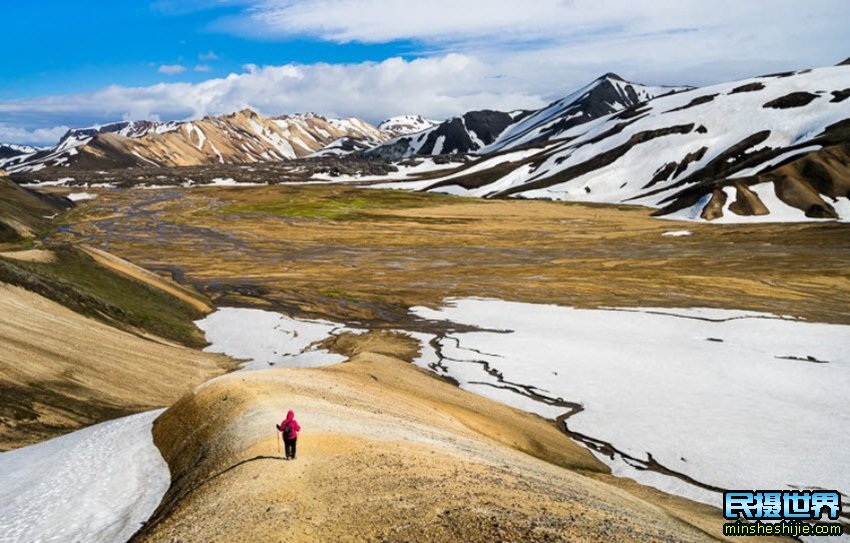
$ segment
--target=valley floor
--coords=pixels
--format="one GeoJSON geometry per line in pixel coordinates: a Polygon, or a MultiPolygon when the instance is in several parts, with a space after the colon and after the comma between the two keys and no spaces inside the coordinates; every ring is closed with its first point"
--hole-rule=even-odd
{"type": "Polygon", "coordinates": [[[817,322],[850,323],[850,237],[845,224],[827,223],[737,225],[686,224],[652,218],[650,209],[641,207],[526,201],[496,201],[335,185],[287,185],[267,187],[98,190],[99,198],[84,203],[64,219],[57,240],[83,241],[195,287],[221,305],[273,308],[294,316],[322,317],[332,321],[390,327],[411,323],[408,308],[419,305],[437,308],[446,297],[482,297],[579,307],[706,307],[740,309],[800,317],[817,322]]]}
{"type": "MultiPolygon", "coordinates": [[[[138,297],[121,298],[135,324],[129,326],[111,304],[87,317],[18,287],[1,287],[0,340],[15,355],[1,356],[3,384],[21,404],[4,402],[4,448],[12,448],[102,420],[174,403],[153,425],[154,440],[170,468],[172,482],[161,506],[133,541],[702,541],[719,539],[722,522],[718,510],[611,476],[607,467],[550,421],[466,392],[409,363],[417,357],[417,343],[390,330],[440,335],[448,325],[419,318],[411,307],[438,308],[449,297],[482,297],[580,307],[695,307],[730,308],[792,316],[817,322],[850,324],[850,238],[839,224],[749,225],[686,225],[653,219],[645,208],[521,201],[478,201],[446,196],[332,186],[279,186],[144,190],[91,190],[97,197],[80,203],[43,242],[47,248],[77,246],[100,267],[145,285],[138,297]],[[164,333],[190,346],[199,340],[185,325],[204,313],[207,296],[216,305],[277,310],[293,318],[323,318],[369,334],[341,333],[326,347],[348,362],[326,367],[238,372],[206,381],[233,367],[233,362],[155,337],[164,333]],[[273,424],[293,407],[305,429],[295,463],[279,460],[273,424]],[[150,293],[181,300],[150,306],[143,302],[150,293]]],[[[7,265],[19,280],[38,285],[50,262],[7,265]]],[[[89,301],[125,292],[123,287],[105,291],[94,283],[80,300],[89,301]]],[[[51,278],[58,286],[80,278],[51,278]]],[[[463,325],[451,324],[452,332],[467,332],[463,325]]],[[[292,358],[280,351],[281,365],[292,358]]],[[[60,299],[63,291],[45,290],[60,299]]]]}

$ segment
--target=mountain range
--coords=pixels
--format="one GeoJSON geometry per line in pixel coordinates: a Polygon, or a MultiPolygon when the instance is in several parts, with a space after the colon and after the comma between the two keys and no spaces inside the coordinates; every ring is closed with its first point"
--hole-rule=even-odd
{"type": "Polygon", "coordinates": [[[307,156],[331,146],[343,147],[348,142],[356,142],[360,148],[372,147],[388,139],[391,135],[357,118],[336,119],[310,114],[265,117],[248,108],[231,114],[181,122],[128,121],[93,127],[69,130],[54,147],[41,150],[23,147],[16,150],[9,146],[6,158],[0,159],[0,167],[12,172],[31,172],[50,167],[73,167],[79,169],[104,169],[126,167],[192,166],[221,163],[249,163],[288,160],[307,156]]]}
{"type": "Polygon", "coordinates": [[[455,172],[410,186],[420,189],[484,197],[517,197],[615,203],[637,203],[659,208],[658,214],[711,220],[772,215],[769,219],[850,218],[850,66],[839,66],[775,74],[700,88],[687,88],[656,95],[644,101],[621,102],[620,111],[591,118],[568,113],[568,121],[550,137],[543,133],[562,122],[544,112],[573,111],[584,113],[589,109],[576,107],[588,99],[604,80],[507,128],[494,143],[480,150],[483,158],[455,172]]]}
{"type": "Polygon", "coordinates": [[[397,187],[483,197],[514,197],[613,203],[636,203],[656,208],[658,214],[688,219],[720,220],[796,220],[850,217],[850,68],[846,61],[837,66],[768,75],[700,88],[653,86],[632,83],[610,72],[574,92],[536,111],[473,111],[439,122],[417,115],[396,116],[374,126],[357,118],[331,119],[312,114],[265,117],[249,109],[227,115],[180,122],[129,121],[69,131],[56,146],[45,150],[22,146],[0,146],[0,167],[10,172],[33,172],[53,167],[96,170],[126,167],[166,167],[286,161],[299,158],[355,155],[360,159],[398,163],[421,157],[465,155],[465,165],[428,172],[394,183],[397,187]]]}

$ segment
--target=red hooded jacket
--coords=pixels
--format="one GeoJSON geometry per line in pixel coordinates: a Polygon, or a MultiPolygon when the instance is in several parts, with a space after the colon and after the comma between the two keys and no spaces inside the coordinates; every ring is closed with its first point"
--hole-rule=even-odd
{"type": "Polygon", "coordinates": [[[289,439],[297,439],[298,432],[302,429],[297,422],[294,417],[294,412],[291,410],[289,410],[286,417],[276,428],[283,433],[284,428],[287,424],[291,424],[292,431],[289,439]]]}

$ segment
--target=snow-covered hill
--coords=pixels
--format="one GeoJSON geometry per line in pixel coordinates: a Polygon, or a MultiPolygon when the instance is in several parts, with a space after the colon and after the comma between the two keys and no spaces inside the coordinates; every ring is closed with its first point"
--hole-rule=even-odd
{"type": "Polygon", "coordinates": [[[27,145],[7,144],[0,144],[0,160],[24,154],[31,154],[36,152],[40,149],[27,145]]]}
{"type": "MultiPolygon", "coordinates": [[[[576,126],[561,125],[554,140],[550,135],[557,123],[546,122],[540,112],[528,116],[504,132],[493,144],[480,151],[491,153],[460,171],[434,181],[420,182],[415,188],[486,197],[518,197],[597,202],[638,203],[660,208],[660,213],[685,218],[733,220],[802,220],[808,218],[850,218],[850,65],[770,75],[663,95],[576,126]],[[536,147],[510,151],[513,145],[542,139],[536,147]]],[[[568,121],[572,105],[556,103],[546,109],[564,111],[568,121]]]]}
{"type": "Polygon", "coordinates": [[[378,124],[377,128],[394,136],[401,136],[413,134],[432,127],[438,125],[440,121],[431,120],[419,115],[402,115],[389,118],[378,124]]]}
{"type": "Polygon", "coordinates": [[[92,169],[133,166],[180,166],[222,163],[246,163],[292,159],[309,155],[342,138],[352,138],[370,147],[388,139],[390,135],[357,118],[329,119],[314,114],[294,115],[269,118],[247,109],[232,114],[181,122],[131,121],[72,130],[67,133],[55,147],[26,155],[21,155],[6,162],[6,169],[11,172],[32,172],[48,167],[74,166],[92,169]]]}
{"type": "Polygon", "coordinates": [[[559,138],[572,128],[609,114],[614,113],[662,95],[669,94],[688,89],[681,87],[648,86],[629,82],[615,74],[608,73],[575,92],[547,106],[524,117],[518,122],[510,126],[491,144],[480,149],[479,154],[487,154],[520,146],[559,138]]]}

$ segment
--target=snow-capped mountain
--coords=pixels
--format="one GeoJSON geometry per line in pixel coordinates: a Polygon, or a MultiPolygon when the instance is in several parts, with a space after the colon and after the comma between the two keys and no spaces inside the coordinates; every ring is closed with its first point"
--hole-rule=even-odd
{"type": "Polygon", "coordinates": [[[32,154],[7,165],[9,172],[33,172],[47,167],[68,166],[93,169],[133,166],[182,166],[221,163],[246,163],[292,159],[309,155],[342,138],[349,138],[375,145],[388,139],[389,135],[357,118],[329,119],[314,114],[292,115],[269,118],[247,109],[231,114],[181,122],[128,121],[101,126],[70,130],[55,147],[32,154]]]}
{"type": "MultiPolygon", "coordinates": [[[[660,208],[660,213],[690,218],[733,220],[746,217],[764,220],[850,217],[850,65],[770,75],[663,95],[580,125],[560,130],[558,138],[533,147],[495,152],[440,180],[423,182],[416,188],[489,197],[515,196],[577,201],[638,203],[660,208]]],[[[510,128],[526,125],[533,139],[555,125],[534,122],[537,112],[510,128]]],[[[514,140],[518,131],[503,134],[488,150],[498,148],[499,142],[529,141],[526,136],[514,140]]]]}
{"type": "Polygon", "coordinates": [[[71,129],[64,134],[57,145],[56,150],[68,149],[87,142],[98,134],[113,133],[121,136],[137,138],[153,133],[163,133],[178,129],[179,122],[163,122],[140,120],[138,121],[123,121],[101,125],[96,125],[88,127],[71,129]]]}
{"type": "Polygon", "coordinates": [[[23,154],[31,154],[37,152],[38,148],[26,145],[8,144],[0,144],[0,159],[4,159],[23,154]]]}
{"type": "Polygon", "coordinates": [[[629,82],[615,74],[608,73],[575,92],[545,107],[526,116],[503,131],[493,143],[480,149],[478,154],[487,154],[528,144],[556,139],[572,128],[609,114],[617,112],[662,95],[669,94],[687,89],[687,87],[648,86],[629,82]]]}
{"type": "Polygon", "coordinates": [[[39,149],[31,146],[12,144],[0,144],[0,169],[19,163],[29,157],[40,151],[39,149]]]}
{"type": "Polygon", "coordinates": [[[437,125],[441,122],[439,121],[428,119],[420,115],[401,115],[388,118],[377,125],[377,128],[394,136],[401,136],[413,134],[437,125]]]}
{"type": "MultiPolygon", "coordinates": [[[[465,154],[469,153],[486,154],[557,138],[571,128],[649,100],[657,96],[683,90],[683,87],[653,87],[628,82],[616,75],[609,73],[571,94],[537,111],[516,111],[508,113],[487,110],[470,112],[416,132],[398,137],[380,146],[372,152],[381,157],[399,158],[417,155],[465,154]]],[[[379,125],[383,127],[389,120],[379,125]]]]}
{"type": "Polygon", "coordinates": [[[397,159],[416,155],[429,156],[472,153],[493,142],[503,131],[526,113],[521,111],[509,113],[489,110],[468,112],[416,133],[395,138],[373,149],[370,153],[381,158],[397,159]]]}

